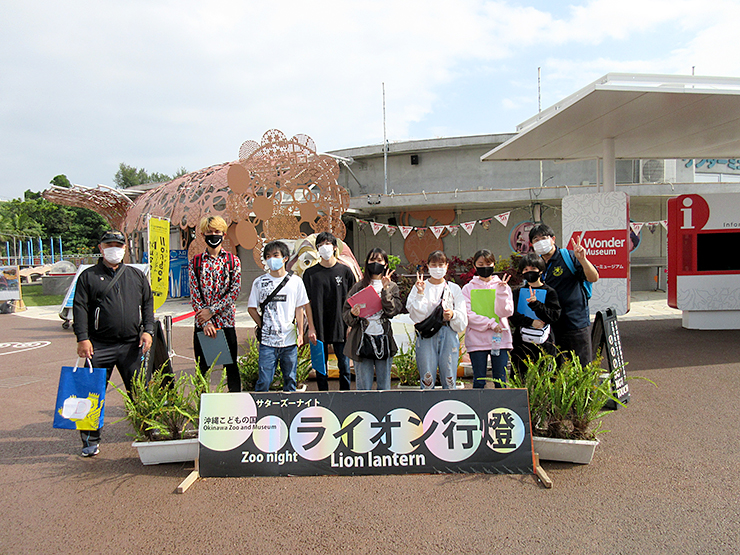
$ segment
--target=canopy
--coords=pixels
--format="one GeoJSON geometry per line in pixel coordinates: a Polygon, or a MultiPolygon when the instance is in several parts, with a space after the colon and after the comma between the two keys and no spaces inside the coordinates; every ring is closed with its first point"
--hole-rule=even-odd
{"type": "Polygon", "coordinates": [[[623,74],[608,74],[588,86],[519,125],[515,137],[481,156],[481,161],[554,160],[564,161],[603,158],[606,165],[610,159],[736,158],[740,156],[740,78],[623,74]]]}

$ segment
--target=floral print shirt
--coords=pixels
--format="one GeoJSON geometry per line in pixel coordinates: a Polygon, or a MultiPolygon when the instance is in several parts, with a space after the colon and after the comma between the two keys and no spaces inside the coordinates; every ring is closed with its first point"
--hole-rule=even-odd
{"type": "Polygon", "coordinates": [[[200,281],[196,275],[195,264],[191,261],[189,268],[189,282],[192,306],[195,312],[208,307],[213,315],[211,321],[216,328],[235,328],[235,303],[240,293],[241,287],[241,266],[239,256],[233,255],[233,269],[230,273],[228,255],[225,249],[221,249],[218,256],[213,257],[207,251],[201,254],[200,281]]]}

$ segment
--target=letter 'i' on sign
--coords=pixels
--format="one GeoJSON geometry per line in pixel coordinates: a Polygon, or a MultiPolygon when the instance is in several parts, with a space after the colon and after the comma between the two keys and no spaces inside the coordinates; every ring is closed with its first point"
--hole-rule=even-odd
{"type": "Polygon", "coordinates": [[[685,208],[680,208],[683,215],[683,223],[680,229],[693,229],[692,220],[692,211],[691,207],[693,203],[692,199],[688,197],[683,199],[682,203],[685,208]]]}

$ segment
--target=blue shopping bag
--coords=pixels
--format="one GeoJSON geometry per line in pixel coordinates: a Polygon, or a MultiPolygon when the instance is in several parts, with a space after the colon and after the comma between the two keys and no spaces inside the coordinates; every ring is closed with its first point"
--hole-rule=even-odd
{"type": "Polygon", "coordinates": [[[74,367],[62,366],[55,409],[53,427],[62,429],[95,430],[102,428],[104,420],[104,406],[107,381],[107,370],[103,368],[93,368],[90,359],[87,359],[87,366],[79,366],[80,359],[78,359],[74,367]]]}

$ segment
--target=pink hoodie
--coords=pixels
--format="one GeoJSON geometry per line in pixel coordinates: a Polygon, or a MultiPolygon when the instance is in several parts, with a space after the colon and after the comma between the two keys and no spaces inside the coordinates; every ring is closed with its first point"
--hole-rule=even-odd
{"type": "Polygon", "coordinates": [[[463,287],[462,292],[465,299],[468,317],[468,323],[465,334],[465,345],[468,352],[490,350],[492,346],[493,327],[497,324],[494,319],[479,315],[471,311],[470,291],[474,289],[496,289],[495,312],[499,317],[502,329],[501,349],[512,349],[512,336],[507,317],[512,315],[514,310],[512,289],[496,276],[486,283],[477,274],[470,282],[463,287]]]}

